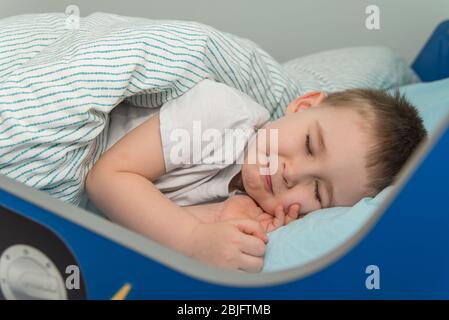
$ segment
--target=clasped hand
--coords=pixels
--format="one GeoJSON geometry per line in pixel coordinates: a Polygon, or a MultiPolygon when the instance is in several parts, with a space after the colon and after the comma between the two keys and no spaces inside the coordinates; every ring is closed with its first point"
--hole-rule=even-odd
{"type": "Polygon", "coordinates": [[[299,217],[300,207],[297,203],[290,206],[287,213],[284,212],[282,205],[277,206],[275,210],[274,215],[263,211],[251,197],[244,195],[234,195],[220,204],[219,211],[214,213],[216,216],[215,223],[200,223],[194,230],[192,238],[194,250],[191,255],[208,263],[230,269],[252,272],[260,272],[263,266],[266,244],[268,241],[267,233],[289,223],[299,217]]]}
{"type": "Polygon", "coordinates": [[[222,208],[217,217],[217,221],[223,221],[237,219],[249,219],[254,220],[260,223],[265,231],[266,232],[270,232],[279,228],[297,219],[300,214],[300,205],[295,203],[289,206],[287,214],[284,211],[283,206],[279,204],[276,208],[274,214],[267,213],[260,207],[257,204],[251,197],[244,195],[234,195],[223,202],[222,208]]]}

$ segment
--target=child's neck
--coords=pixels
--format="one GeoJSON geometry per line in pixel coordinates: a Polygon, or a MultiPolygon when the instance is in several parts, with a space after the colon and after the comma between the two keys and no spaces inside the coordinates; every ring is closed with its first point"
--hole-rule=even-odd
{"type": "Polygon", "coordinates": [[[243,183],[241,176],[241,171],[233,177],[230,182],[229,185],[228,191],[231,192],[238,189],[238,190],[245,191],[243,183]]]}

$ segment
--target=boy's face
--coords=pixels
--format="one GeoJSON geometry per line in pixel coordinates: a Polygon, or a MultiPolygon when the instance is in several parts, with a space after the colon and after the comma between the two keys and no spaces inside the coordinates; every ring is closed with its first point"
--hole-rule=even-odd
{"type": "MultiPolygon", "coordinates": [[[[270,175],[262,175],[260,167],[268,167],[257,155],[256,164],[248,164],[246,156],[242,169],[242,180],[246,191],[265,211],[273,213],[276,206],[281,204],[287,213],[289,206],[296,203],[300,205],[300,215],[322,208],[337,206],[352,206],[365,196],[367,180],[367,171],[365,167],[365,157],[373,141],[364,126],[364,119],[354,110],[347,108],[329,107],[319,103],[325,98],[324,92],[312,92],[296,99],[288,105],[285,116],[273,122],[267,124],[263,129],[278,129],[278,147],[277,154],[270,154],[270,139],[266,139],[266,150],[257,147],[257,139],[247,148],[250,150],[256,148],[258,154],[264,154],[269,156],[269,165],[275,163],[273,159],[277,156],[277,170],[270,175]],[[320,134],[324,146],[320,147],[320,134]],[[316,190],[321,201],[316,198],[316,190]]],[[[267,130],[266,137],[271,136],[267,130]]],[[[259,133],[256,138],[260,139],[259,133]]]]}

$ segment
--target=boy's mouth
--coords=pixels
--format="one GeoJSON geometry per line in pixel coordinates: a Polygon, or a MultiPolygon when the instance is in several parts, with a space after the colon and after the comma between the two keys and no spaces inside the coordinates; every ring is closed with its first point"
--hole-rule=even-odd
{"type": "Polygon", "coordinates": [[[268,192],[271,192],[273,194],[272,184],[271,177],[270,175],[265,175],[266,188],[268,192]]]}
{"type": "MultiPolygon", "coordinates": [[[[272,186],[272,182],[271,175],[269,174],[265,175],[264,174],[264,179],[265,189],[269,192],[273,194],[274,194],[272,186]]],[[[269,173],[270,168],[270,164],[269,161],[266,168],[268,171],[269,173]]]]}

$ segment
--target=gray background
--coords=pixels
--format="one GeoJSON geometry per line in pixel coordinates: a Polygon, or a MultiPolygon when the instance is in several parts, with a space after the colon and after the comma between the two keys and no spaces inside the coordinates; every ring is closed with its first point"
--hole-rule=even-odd
{"type": "Polygon", "coordinates": [[[68,4],[78,4],[82,16],[98,11],[157,19],[192,20],[208,24],[218,29],[248,38],[256,42],[281,63],[293,58],[322,50],[351,46],[372,45],[383,45],[393,48],[411,63],[429,35],[438,23],[449,18],[449,0],[328,0],[183,0],[96,0],[0,0],[0,18],[24,13],[63,12],[68,4]],[[365,27],[365,7],[373,3],[380,7],[380,30],[369,31],[365,27]]]}

